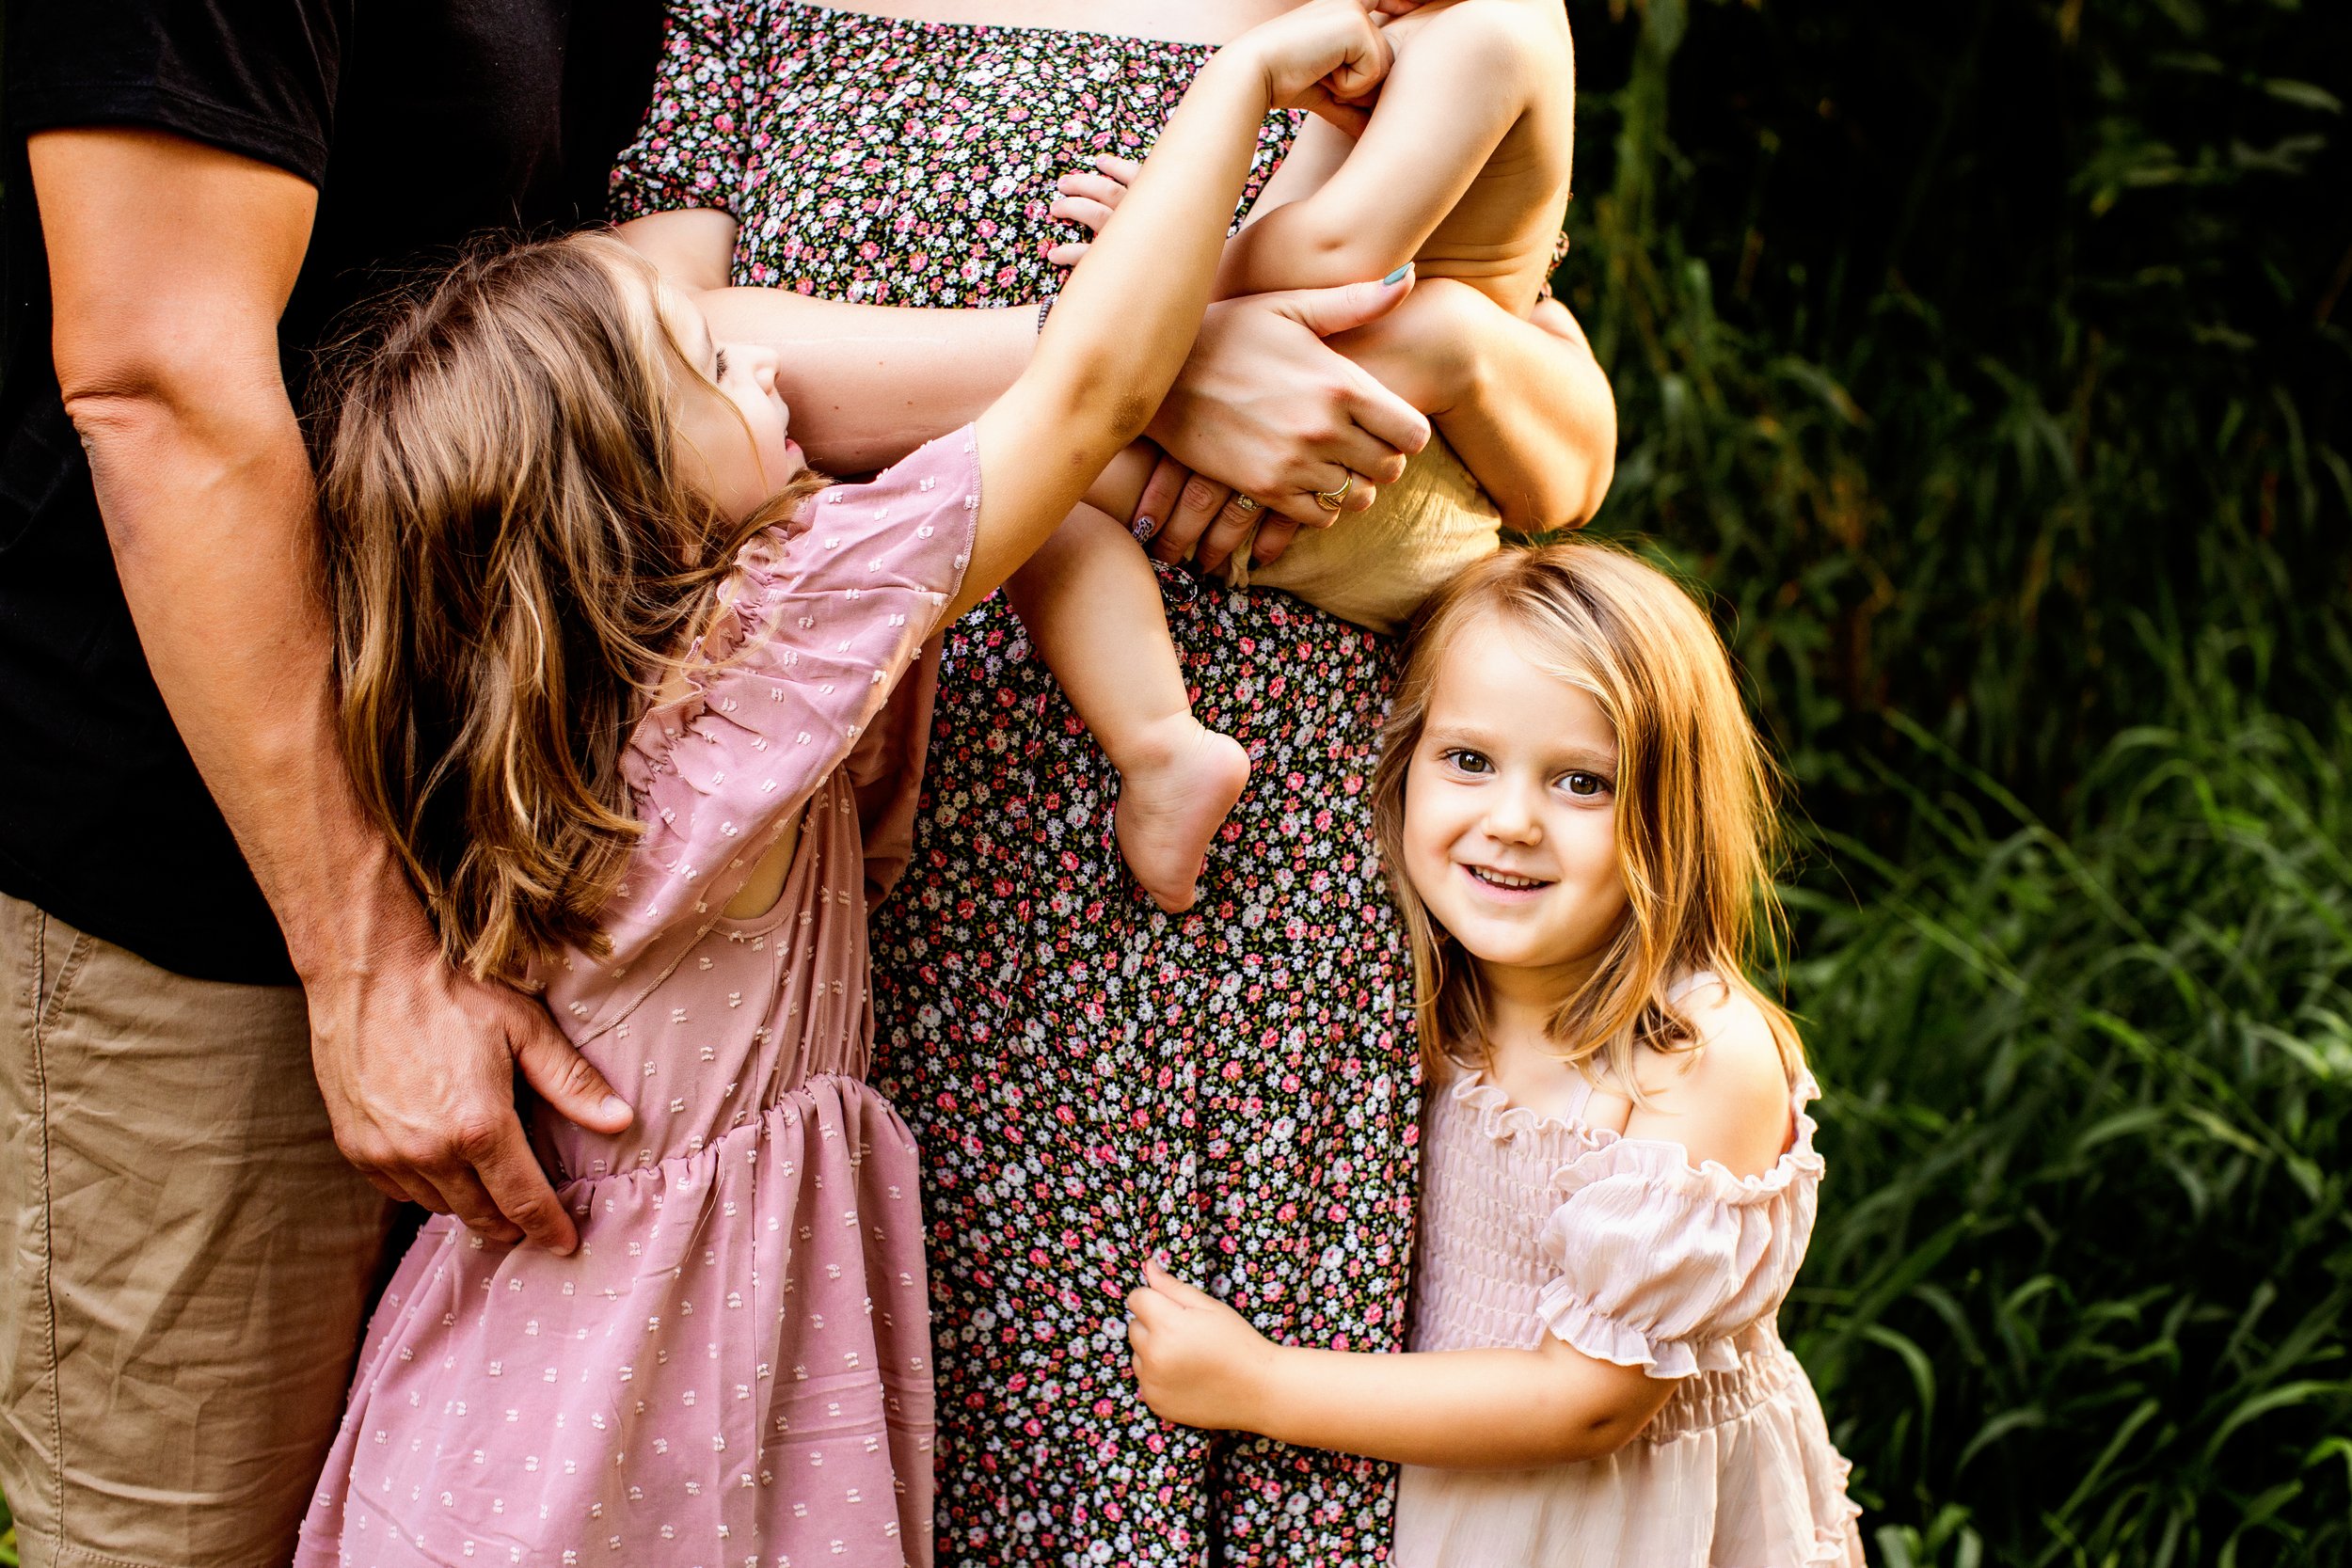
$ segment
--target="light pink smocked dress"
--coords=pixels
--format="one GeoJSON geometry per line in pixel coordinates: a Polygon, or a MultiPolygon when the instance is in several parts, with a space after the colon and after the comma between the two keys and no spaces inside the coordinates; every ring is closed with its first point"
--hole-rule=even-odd
{"type": "Polygon", "coordinates": [[[870,483],[826,490],[787,528],[766,531],[743,550],[732,592],[698,647],[687,694],[646,714],[622,761],[647,832],[605,922],[610,954],[569,953],[548,967],[548,1002],[560,1025],[638,1111],[634,1126],[608,1138],[540,1112],[533,1135],[580,1230],[574,1256],[485,1243],[445,1216],[430,1223],[405,1256],[370,1327],[344,1421],[305,1524],[298,1564],[388,1568],[479,1563],[654,1568],[890,1568],[930,1561],[932,1392],[916,1149],[898,1114],[863,1080],[871,1042],[866,909],[904,865],[936,665],[929,636],[967,566],[978,502],[977,457],[969,429],[926,447],[870,483]],[[766,850],[797,819],[801,832],[780,901],[755,919],[719,913],[766,850]]]}
{"type": "Polygon", "coordinates": [[[1396,1506],[1394,1561],[1402,1568],[1782,1568],[1864,1562],[1845,1481],[1849,1466],[1833,1447],[1807,1375],[1779,1340],[1774,1318],[1808,1246],[1823,1167],[1805,1106],[1819,1092],[1808,1072],[1791,1087],[1791,1143],[1770,1172],[1741,1179],[1713,1161],[1694,1169],[1679,1144],[1628,1138],[1582,1120],[1590,1082],[1563,1117],[1515,1106],[1482,1072],[1470,1071],[1433,1095],[1423,1119],[1423,1186],[1411,1350],[1530,1349],[1552,1333],[1586,1354],[1682,1381],[1637,1439],[1606,1459],[1537,1469],[1485,1472],[1403,1467],[1396,1506]]]}

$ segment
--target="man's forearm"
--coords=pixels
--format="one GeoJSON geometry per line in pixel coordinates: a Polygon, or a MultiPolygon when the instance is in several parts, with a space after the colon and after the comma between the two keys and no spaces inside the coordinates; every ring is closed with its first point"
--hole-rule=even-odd
{"type": "Polygon", "coordinates": [[[896,309],[820,301],[783,290],[730,287],[699,296],[716,336],[774,346],[784,356],[778,386],[791,410],[791,433],[818,467],[837,473],[860,473],[888,466],[927,441],[972,420],[1013,383],[1027,364],[1037,338],[1038,308],[941,309],[896,309]]]}
{"type": "Polygon", "coordinates": [[[316,191],[294,174],[205,143],[131,125],[39,133],[25,144],[50,264],[53,358],[65,404],[84,441],[120,581],[154,679],[183,739],[269,899],[307,990],[314,1066],[340,1148],[381,1190],[461,1217],[482,1236],[570,1248],[577,1232],[532,1157],[512,1100],[517,1071],[561,1114],[600,1132],[618,1132],[630,1114],[533,1001],[458,974],[441,961],[422,911],[352,785],[337,744],[329,622],[321,598],[310,466],[279,372],[278,325],[308,248],[316,191]]]}
{"type": "Polygon", "coordinates": [[[297,970],[311,980],[329,969],[364,966],[388,944],[412,945],[426,940],[422,918],[383,839],[361,808],[342,763],[336,736],[328,624],[319,596],[310,467],[272,356],[266,363],[215,365],[201,388],[159,377],[68,388],[68,408],[83,436],[124,590],[151,671],[182,735],[280,922],[297,970]]]}

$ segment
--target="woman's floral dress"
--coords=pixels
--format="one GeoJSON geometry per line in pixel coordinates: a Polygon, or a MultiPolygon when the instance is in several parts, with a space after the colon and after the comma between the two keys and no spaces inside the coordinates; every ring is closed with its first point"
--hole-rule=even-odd
{"type": "MultiPolygon", "coordinates": [[[[1218,842],[1195,911],[1164,916],[1127,877],[1110,834],[1117,781],[999,596],[949,630],[912,866],[872,926],[880,1032],[874,1079],[914,1126],[924,1161],[940,1433],[939,1560],[943,1564],[1269,1563],[1331,1568],[1387,1560],[1392,1479],[1381,1465],[1169,1427],[1140,1403],[1128,1365],[1122,1299],[1154,1252],[1281,1338],[1338,1347],[1401,1348],[1412,1237],[1417,1100],[1406,954],[1374,854],[1367,789],[1392,666],[1382,641],[1278,594],[1235,594],[1164,573],[1169,620],[1203,721],[1238,736],[1255,762],[1249,789],[1218,842]]],[[[614,175],[617,214],[722,207],[740,218],[734,278],[849,300],[912,306],[1007,305],[1038,299],[1059,283],[1041,253],[1069,231],[1047,215],[1055,176],[1104,150],[1142,156],[1209,51],[1201,46],[1054,30],[898,22],[774,0],[680,0],[647,124],[614,175]]],[[[1278,117],[1261,144],[1260,177],[1278,162],[1293,127],[1278,117]]]]}

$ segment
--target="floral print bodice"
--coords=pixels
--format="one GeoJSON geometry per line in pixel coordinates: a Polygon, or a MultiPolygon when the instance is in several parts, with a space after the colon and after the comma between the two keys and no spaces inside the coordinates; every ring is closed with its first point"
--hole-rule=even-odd
{"type": "MultiPolygon", "coordinates": [[[[1056,177],[1104,152],[1141,159],[1208,52],[1200,45],[1039,28],[904,21],[777,0],[730,5],[700,0],[674,11],[661,83],[640,137],[622,156],[612,192],[617,219],[687,206],[727,210],[740,222],[731,275],[737,284],[783,287],[856,303],[936,307],[1011,304],[1040,297],[1059,283],[1042,255],[1057,239],[1080,237],[1049,216],[1056,177]]],[[[1265,124],[1243,211],[1288,148],[1295,117],[1278,113],[1265,124]]]]}

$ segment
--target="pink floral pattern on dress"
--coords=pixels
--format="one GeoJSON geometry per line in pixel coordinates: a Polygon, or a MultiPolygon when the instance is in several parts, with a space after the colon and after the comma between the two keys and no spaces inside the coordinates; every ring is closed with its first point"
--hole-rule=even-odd
{"type": "MultiPolygon", "coordinates": [[[[1189,916],[1164,917],[1128,879],[1109,833],[1117,780],[999,597],[949,628],[913,860],[901,890],[874,917],[877,1079],[910,1120],[922,1149],[940,1410],[938,1557],[953,1564],[1267,1564],[1348,1568],[1388,1560],[1392,1479],[1386,1465],[1168,1427],[1137,1400],[1123,1337],[1123,1298],[1151,1252],[1233,1302],[1270,1333],[1303,1342],[1401,1349],[1412,1228],[1418,1097],[1405,944],[1373,850],[1367,787],[1393,669],[1385,641],[1279,594],[1231,594],[1164,573],[1170,625],[1201,717],[1248,746],[1256,768],[1189,916]]],[[[1070,232],[1048,217],[1053,177],[1101,150],[1146,150],[1209,51],[1091,33],[900,22],[803,5],[680,0],[651,117],[614,176],[617,214],[718,206],[741,218],[734,277],[834,298],[914,306],[1024,304],[1058,286],[1042,252],[1070,232]]],[[[1260,146],[1259,181],[1278,163],[1293,127],[1277,116],[1260,146]]]]}

